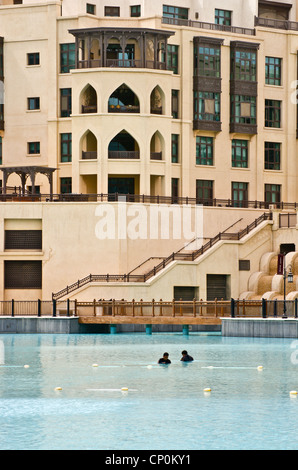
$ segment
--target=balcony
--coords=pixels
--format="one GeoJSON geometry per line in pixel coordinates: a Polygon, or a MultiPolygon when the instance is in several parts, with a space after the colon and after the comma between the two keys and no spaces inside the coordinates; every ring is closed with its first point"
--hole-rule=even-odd
{"type": "Polygon", "coordinates": [[[96,160],[97,158],[97,151],[82,151],[82,160],[96,160]]]}
{"type": "Polygon", "coordinates": [[[162,17],[162,23],[171,25],[191,27],[196,28],[215,31],[220,31],[254,36],[256,34],[255,29],[239,27],[235,26],[221,25],[213,23],[209,23],[205,22],[174,18],[162,17]]]}
{"type": "Polygon", "coordinates": [[[111,159],[139,159],[140,157],[140,152],[138,151],[110,151],[109,149],[108,154],[108,158],[111,159]]]}
{"type": "Polygon", "coordinates": [[[272,19],[270,18],[255,17],[255,26],[259,26],[278,29],[296,31],[298,31],[298,22],[295,22],[287,20],[272,19]]]}
{"type": "Polygon", "coordinates": [[[117,105],[110,105],[108,109],[108,112],[111,113],[140,113],[140,107],[138,106],[129,105],[125,106],[117,105]]]}
{"type": "Polygon", "coordinates": [[[121,27],[105,28],[88,28],[69,30],[69,33],[73,35],[76,41],[75,54],[75,69],[85,69],[102,67],[115,68],[144,68],[162,70],[171,70],[168,66],[167,56],[168,54],[168,38],[174,35],[174,32],[144,28],[119,28],[121,27]]]}
{"type": "Polygon", "coordinates": [[[151,152],[150,157],[151,160],[162,161],[162,152],[151,152]]]}

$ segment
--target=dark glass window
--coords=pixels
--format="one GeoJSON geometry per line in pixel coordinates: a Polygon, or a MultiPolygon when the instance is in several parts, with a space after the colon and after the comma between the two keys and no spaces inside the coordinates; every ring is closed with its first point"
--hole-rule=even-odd
{"type": "Polygon", "coordinates": [[[188,18],[188,9],[186,8],[178,7],[167,5],[163,5],[163,16],[169,18],[182,19],[187,20],[188,18]]]}
{"type": "Polygon", "coordinates": [[[39,65],[40,63],[40,57],[39,53],[28,53],[27,56],[27,65],[31,66],[34,65],[39,65]]]}
{"type": "Polygon", "coordinates": [[[168,45],[167,50],[168,48],[167,61],[167,70],[171,70],[175,73],[173,74],[178,74],[179,55],[178,54],[179,46],[175,45],[168,45]]]}
{"type": "Polygon", "coordinates": [[[247,168],[248,166],[248,142],[249,141],[245,140],[234,139],[232,142],[232,167],[243,168],[247,168]]]}
{"type": "Polygon", "coordinates": [[[61,44],[60,47],[60,73],[69,73],[71,69],[75,69],[75,43],[70,43],[66,44],[61,44]]]}
{"type": "Polygon", "coordinates": [[[282,59],[280,58],[270,57],[266,57],[265,62],[265,83],[271,85],[280,86],[281,84],[282,70],[282,59]]]}
{"type": "Polygon", "coordinates": [[[194,62],[195,74],[204,77],[213,77],[220,78],[220,48],[215,47],[211,46],[201,46],[199,47],[195,47],[194,54],[194,62]]]}
{"type": "Polygon", "coordinates": [[[231,98],[231,122],[239,124],[249,124],[256,125],[256,96],[232,95],[231,98]]]}
{"type": "Polygon", "coordinates": [[[280,170],[281,158],[281,143],[265,142],[265,169],[272,170],[280,170]]]}
{"type": "Polygon", "coordinates": [[[196,180],[196,195],[197,203],[201,203],[207,205],[212,205],[213,195],[213,181],[209,180],[196,180]]]}
{"type": "Polygon", "coordinates": [[[40,142],[29,142],[28,145],[28,154],[32,155],[36,154],[40,154],[40,142]]]}
{"type": "Polygon", "coordinates": [[[178,163],[179,161],[179,135],[177,134],[172,134],[172,148],[171,153],[172,163],[178,163]]]}
{"type": "Polygon", "coordinates": [[[61,114],[60,112],[61,117],[68,117],[71,115],[72,109],[72,89],[70,88],[60,89],[60,102],[61,114]]]}
{"type": "Polygon", "coordinates": [[[231,68],[232,72],[231,73],[231,79],[234,80],[256,82],[257,78],[257,53],[254,51],[244,51],[232,49],[231,56],[231,62],[232,60],[231,68]]]}
{"type": "Polygon", "coordinates": [[[265,100],[265,127],[281,128],[281,101],[275,100],[265,100]]]}
{"type": "Polygon", "coordinates": [[[118,17],[120,16],[120,7],[112,6],[105,6],[105,16],[118,17]]]}
{"type": "Polygon", "coordinates": [[[130,13],[131,17],[140,17],[141,15],[141,5],[135,5],[130,7],[130,13]]]}
{"type": "Polygon", "coordinates": [[[281,200],[281,185],[275,184],[265,184],[265,202],[269,203],[279,203],[281,200]]]}
{"type": "Polygon", "coordinates": [[[39,110],[40,108],[40,98],[38,97],[31,97],[33,98],[28,98],[28,110],[39,110]]]}
{"type": "Polygon", "coordinates": [[[89,14],[95,15],[96,11],[96,6],[93,4],[87,3],[86,6],[86,12],[89,14]]]}
{"type": "Polygon", "coordinates": [[[245,207],[247,206],[248,196],[248,183],[242,182],[232,182],[232,196],[233,206],[236,207],[245,207]]]}
{"type": "Polygon", "coordinates": [[[172,116],[174,119],[178,119],[179,117],[179,90],[172,90],[172,116]]]}
{"type": "Polygon", "coordinates": [[[172,185],[171,192],[172,192],[171,196],[172,198],[172,202],[178,202],[179,192],[179,179],[177,178],[172,178],[172,185]]]}
{"type": "Polygon", "coordinates": [[[215,121],[220,121],[220,93],[204,92],[199,92],[195,91],[194,94],[194,120],[215,121]]]}
{"type": "Polygon", "coordinates": [[[232,12],[227,10],[225,10],[215,9],[215,24],[229,26],[231,26],[232,22],[232,12]]]}
{"type": "Polygon", "coordinates": [[[65,194],[73,192],[72,191],[72,178],[70,177],[63,177],[65,178],[60,178],[60,190],[61,194],[65,194]]]}
{"type": "Polygon", "coordinates": [[[70,133],[63,133],[60,135],[61,139],[61,162],[71,162],[72,160],[72,134],[70,133]]]}
{"type": "Polygon", "coordinates": [[[213,138],[209,137],[205,137],[197,136],[196,139],[196,164],[199,165],[213,165],[213,138]]]}

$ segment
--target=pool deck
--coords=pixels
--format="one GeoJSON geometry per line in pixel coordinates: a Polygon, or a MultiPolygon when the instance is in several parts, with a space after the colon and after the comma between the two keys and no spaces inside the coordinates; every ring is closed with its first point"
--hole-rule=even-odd
{"type": "Polygon", "coordinates": [[[285,318],[287,319],[279,318],[270,317],[266,318],[222,318],[222,336],[231,337],[276,338],[298,338],[298,319],[294,318],[285,318]]]}

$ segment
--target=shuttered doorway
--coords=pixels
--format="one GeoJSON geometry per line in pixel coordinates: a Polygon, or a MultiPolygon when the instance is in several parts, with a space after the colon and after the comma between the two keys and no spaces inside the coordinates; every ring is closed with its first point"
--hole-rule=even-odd
{"type": "Polygon", "coordinates": [[[209,275],[208,273],[207,278],[207,301],[214,301],[215,299],[222,300],[220,299],[227,300],[227,275],[209,275]]]}
{"type": "Polygon", "coordinates": [[[179,301],[180,300],[182,299],[184,301],[192,301],[196,296],[196,287],[188,287],[190,286],[185,287],[175,286],[174,289],[174,299],[179,301]]]}

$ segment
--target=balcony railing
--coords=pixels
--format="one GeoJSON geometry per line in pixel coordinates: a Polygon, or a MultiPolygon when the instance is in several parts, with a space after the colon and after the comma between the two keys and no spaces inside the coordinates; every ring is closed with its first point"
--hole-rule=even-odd
{"type": "Polygon", "coordinates": [[[140,157],[140,152],[138,151],[109,151],[108,154],[108,158],[111,159],[139,159],[140,157]]]}
{"type": "Polygon", "coordinates": [[[180,26],[184,26],[198,28],[207,30],[211,30],[228,32],[232,33],[250,35],[254,36],[256,34],[254,29],[234,26],[222,25],[217,24],[198,21],[180,19],[163,17],[162,19],[162,23],[167,24],[180,26]]]}
{"type": "Polygon", "coordinates": [[[140,107],[138,106],[130,105],[124,106],[116,105],[110,105],[108,108],[108,112],[111,113],[140,113],[140,107]]]}
{"type": "Polygon", "coordinates": [[[150,157],[151,160],[156,160],[161,161],[162,159],[162,152],[151,152],[150,157]]]}
{"type": "Polygon", "coordinates": [[[282,20],[267,18],[255,17],[255,26],[260,26],[278,29],[297,31],[298,31],[298,22],[290,21],[286,20],[282,20]]]}
{"type": "Polygon", "coordinates": [[[98,68],[102,67],[113,68],[113,67],[118,68],[144,68],[160,70],[168,70],[165,62],[156,61],[152,60],[146,60],[143,64],[141,60],[129,59],[107,59],[104,63],[100,60],[78,60],[78,69],[98,68]]]}
{"type": "Polygon", "coordinates": [[[91,105],[85,106],[87,105],[82,105],[82,114],[97,113],[97,105],[91,105]]]}
{"type": "Polygon", "coordinates": [[[97,158],[97,151],[82,151],[82,159],[85,160],[96,160],[97,158]]]}
{"type": "Polygon", "coordinates": [[[151,114],[155,114],[162,115],[163,111],[163,109],[160,105],[160,107],[151,107],[151,111],[150,109],[151,114]]]}

